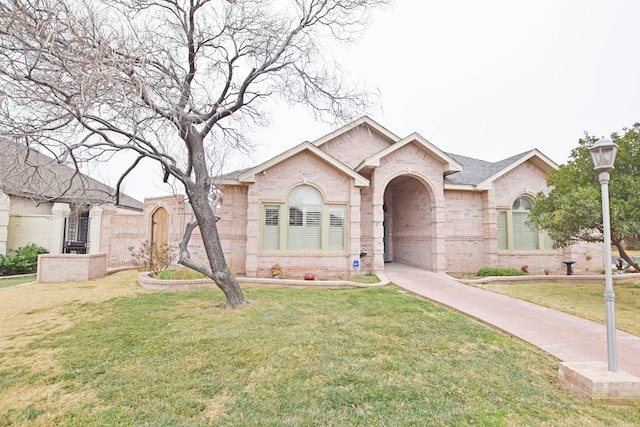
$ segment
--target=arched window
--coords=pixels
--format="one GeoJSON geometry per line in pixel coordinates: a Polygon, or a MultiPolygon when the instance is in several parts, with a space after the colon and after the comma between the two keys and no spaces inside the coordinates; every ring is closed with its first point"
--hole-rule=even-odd
{"type": "Polygon", "coordinates": [[[510,210],[499,210],[497,223],[498,233],[498,250],[540,250],[551,249],[551,242],[546,233],[531,228],[527,223],[533,204],[533,199],[527,195],[520,195],[514,202],[510,210]]]}
{"type": "Polygon", "coordinates": [[[345,205],[326,205],[320,192],[311,186],[303,185],[293,189],[284,204],[264,204],[263,211],[262,246],[264,250],[317,251],[337,251],[344,250],[345,232],[345,225],[344,221],[346,209],[345,205]],[[286,227],[283,223],[282,218],[286,218],[286,227]]]}

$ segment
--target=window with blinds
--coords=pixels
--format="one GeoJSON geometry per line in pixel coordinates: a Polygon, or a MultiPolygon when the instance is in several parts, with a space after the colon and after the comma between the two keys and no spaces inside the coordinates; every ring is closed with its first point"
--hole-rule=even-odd
{"type": "Polygon", "coordinates": [[[533,204],[533,199],[527,195],[522,195],[515,200],[511,210],[506,210],[498,211],[497,216],[498,246],[498,250],[538,250],[551,249],[552,243],[547,234],[532,228],[527,224],[533,204]]]}
{"type": "Polygon", "coordinates": [[[287,204],[278,204],[264,205],[263,210],[262,244],[263,250],[319,251],[339,251],[345,249],[345,222],[346,206],[325,205],[321,194],[315,189],[309,186],[299,186],[292,191],[287,199],[287,204]]]}

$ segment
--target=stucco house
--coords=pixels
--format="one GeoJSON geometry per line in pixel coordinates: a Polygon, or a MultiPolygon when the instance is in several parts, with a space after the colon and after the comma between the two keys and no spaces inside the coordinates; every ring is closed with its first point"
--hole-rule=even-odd
{"type": "Polygon", "coordinates": [[[142,214],[143,204],[125,194],[120,195],[118,204],[114,197],[114,190],[108,186],[59,162],[50,156],[4,138],[0,138],[0,253],[5,254],[10,250],[33,243],[43,247],[53,254],[67,253],[92,254],[108,250],[111,231],[111,227],[103,228],[103,212],[128,215],[132,213],[138,216],[142,214]]]}
{"type": "Polygon", "coordinates": [[[547,234],[529,228],[526,223],[533,199],[538,192],[547,190],[546,177],[558,165],[536,149],[510,156],[498,162],[489,162],[446,152],[416,132],[401,138],[370,118],[365,116],[313,142],[305,142],[257,166],[217,177],[215,184],[223,192],[218,227],[228,262],[236,273],[248,276],[267,277],[276,262],[292,275],[314,272],[319,275],[354,274],[383,271],[385,262],[398,262],[438,272],[474,272],[483,267],[492,266],[519,268],[526,265],[530,273],[562,272],[564,260],[575,259],[578,268],[588,266],[583,247],[554,250],[547,234]]]}

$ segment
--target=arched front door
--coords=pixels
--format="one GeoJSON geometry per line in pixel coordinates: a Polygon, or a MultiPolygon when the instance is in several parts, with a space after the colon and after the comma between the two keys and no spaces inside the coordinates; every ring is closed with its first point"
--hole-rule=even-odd
{"type": "Polygon", "coordinates": [[[168,213],[165,208],[159,207],[161,208],[156,209],[152,216],[151,226],[152,232],[152,244],[154,244],[158,247],[162,247],[168,243],[168,213]]]}

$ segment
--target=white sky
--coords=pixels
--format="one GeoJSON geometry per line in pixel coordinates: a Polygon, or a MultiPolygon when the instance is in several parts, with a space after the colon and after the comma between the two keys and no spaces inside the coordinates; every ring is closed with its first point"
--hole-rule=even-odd
{"type": "MultiPolygon", "coordinates": [[[[334,56],[348,58],[344,64],[353,79],[380,93],[379,103],[368,115],[401,138],[416,131],[443,151],[493,161],[536,148],[559,164],[564,163],[584,132],[597,136],[607,136],[640,120],[640,0],[397,0],[392,8],[377,11],[363,39],[346,53],[336,52],[334,56]]],[[[318,122],[302,107],[291,109],[278,106],[272,112],[272,126],[255,132],[253,139],[257,147],[252,159],[243,161],[246,166],[260,163],[306,140],[313,141],[336,128],[318,122]]],[[[156,186],[136,185],[138,181],[126,185],[125,192],[140,199],[162,193],[156,186]]]]}

